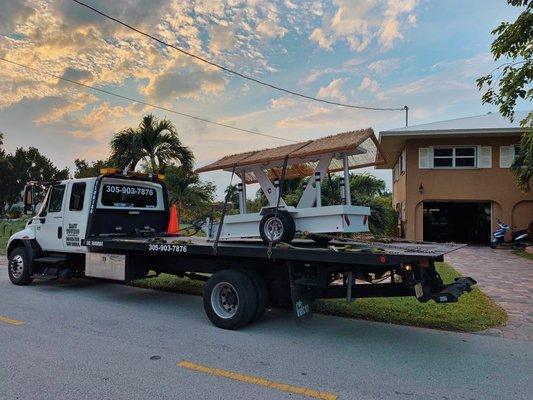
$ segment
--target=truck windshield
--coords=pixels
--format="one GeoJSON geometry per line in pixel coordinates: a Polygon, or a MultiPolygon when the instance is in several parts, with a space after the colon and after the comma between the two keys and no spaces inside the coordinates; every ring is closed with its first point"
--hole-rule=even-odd
{"type": "Polygon", "coordinates": [[[153,188],[146,187],[124,184],[104,184],[102,192],[101,201],[103,206],[115,207],[156,208],[157,206],[157,191],[153,188]]]}

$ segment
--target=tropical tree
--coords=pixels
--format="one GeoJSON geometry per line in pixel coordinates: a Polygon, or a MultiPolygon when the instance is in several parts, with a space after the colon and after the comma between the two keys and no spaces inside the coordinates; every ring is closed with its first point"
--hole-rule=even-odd
{"type": "MultiPolygon", "coordinates": [[[[514,22],[503,22],[491,32],[497,36],[490,47],[495,61],[502,59],[506,61],[500,65],[487,75],[477,79],[479,89],[487,88],[482,98],[483,103],[489,103],[498,106],[501,114],[509,119],[513,120],[516,103],[519,98],[531,101],[533,97],[533,0],[507,0],[508,4],[517,7],[525,7],[514,22]]],[[[524,130],[521,141],[519,154],[510,169],[517,179],[519,187],[526,192],[530,190],[530,180],[533,175],[533,110],[520,122],[524,130]]]]}
{"type": "MultiPolygon", "coordinates": [[[[11,206],[21,200],[21,194],[26,183],[30,181],[36,181],[41,182],[55,180],[61,180],[68,179],[69,173],[68,168],[59,170],[52,162],[52,161],[43,155],[34,146],[27,149],[17,148],[13,154],[7,154],[0,147],[0,180],[2,183],[0,198],[0,205],[2,213],[6,206],[11,206]]],[[[42,197],[42,193],[36,193],[36,202],[40,201],[42,197]]]]}
{"type": "Polygon", "coordinates": [[[239,204],[240,198],[239,200],[239,195],[238,186],[236,185],[231,184],[226,187],[224,194],[224,199],[226,199],[227,198],[229,203],[233,203],[232,204],[234,208],[239,204]]]}
{"type": "MultiPolygon", "coordinates": [[[[350,174],[350,178],[351,198],[352,204],[367,206],[371,209],[371,215],[369,219],[369,227],[371,232],[376,235],[385,235],[394,236],[396,232],[397,215],[392,206],[392,199],[390,193],[385,192],[386,186],[383,180],[368,174],[350,174]]],[[[340,188],[340,176],[335,174],[326,176],[321,185],[322,205],[333,205],[341,203],[340,188]]],[[[289,205],[296,206],[303,192],[303,179],[292,179],[285,182],[283,196],[284,201],[289,205]]],[[[260,188],[256,194],[256,198],[252,201],[248,201],[248,210],[251,212],[258,212],[262,206],[267,205],[267,200],[260,188]]]]}
{"type": "Polygon", "coordinates": [[[115,134],[111,142],[112,153],[110,158],[118,167],[133,170],[141,160],[147,160],[149,168],[151,172],[156,173],[164,170],[167,165],[177,161],[187,170],[191,170],[193,165],[194,159],[192,151],[187,147],[182,145],[176,129],[171,121],[166,119],[159,120],[151,114],[149,114],[143,117],[142,121],[136,129],[132,128],[125,129],[115,134]]]}
{"type": "Polygon", "coordinates": [[[100,160],[89,162],[83,159],[75,159],[74,162],[76,168],[74,172],[74,178],[83,178],[94,177],[99,175],[102,168],[111,167],[113,164],[113,162],[109,160],[100,160]]]}
{"type": "Polygon", "coordinates": [[[215,196],[216,186],[210,182],[201,182],[199,178],[198,174],[182,166],[169,165],[166,169],[165,174],[165,181],[168,191],[170,202],[177,205],[181,216],[186,220],[190,221],[205,217],[211,210],[215,196]]]}
{"type": "Polygon", "coordinates": [[[13,175],[12,166],[8,159],[8,158],[3,147],[3,135],[0,131],[0,182],[2,182],[2,190],[0,190],[0,216],[3,216],[10,193],[7,189],[12,184],[11,180],[13,175]]]}
{"type": "MultiPolygon", "coordinates": [[[[396,234],[396,226],[397,216],[395,211],[392,207],[392,200],[389,194],[385,194],[386,185],[384,181],[369,174],[350,174],[350,184],[351,204],[366,206],[371,209],[371,214],[369,220],[369,228],[371,232],[376,235],[387,235],[392,236],[396,234]]],[[[341,200],[339,186],[340,188],[340,176],[334,175],[324,179],[321,187],[324,205],[340,204],[341,200]]]]}

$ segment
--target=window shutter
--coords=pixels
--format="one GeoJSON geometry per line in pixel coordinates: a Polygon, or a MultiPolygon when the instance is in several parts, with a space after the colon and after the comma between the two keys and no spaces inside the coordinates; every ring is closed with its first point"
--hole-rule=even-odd
{"type": "Polygon", "coordinates": [[[500,168],[508,168],[511,166],[513,158],[512,150],[512,146],[500,146],[500,168]]]}
{"type": "Polygon", "coordinates": [[[405,148],[402,152],[401,157],[401,173],[406,171],[406,152],[405,148]]]}
{"type": "Polygon", "coordinates": [[[492,168],[492,147],[490,146],[478,146],[477,151],[477,167],[480,168],[492,168]]]}
{"type": "Polygon", "coordinates": [[[420,169],[424,169],[431,168],[430,161],[430,152],[431,148],[419,148],[419,167],[420,169]]]}

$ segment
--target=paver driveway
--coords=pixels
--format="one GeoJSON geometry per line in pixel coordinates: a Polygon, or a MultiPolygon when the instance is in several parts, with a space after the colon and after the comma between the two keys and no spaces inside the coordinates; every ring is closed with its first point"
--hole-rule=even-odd
{"type": "Polygon", "coordinates": [[[525,339],[533,341],[533,261],[517,256],[507,249],[491,249],[487,246],[469,246],[453,252],[445,256],[445,260],[465,275],[471,276],[478,282],[478,286],[482,290],[507,311],[509,319],[505,327],[488,330],[487,333],[514,339],[525,339]]]}

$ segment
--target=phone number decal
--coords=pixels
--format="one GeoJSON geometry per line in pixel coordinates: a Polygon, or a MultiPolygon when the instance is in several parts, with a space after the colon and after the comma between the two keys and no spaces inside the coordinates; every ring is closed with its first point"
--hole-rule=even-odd
{"type": "Polygon", "coordinates": [[[161,244],[149,244],[148,250],[151,251],[167,252],[186,253],[187,251],[187,246],[185,245],[162,244],[161,244]]]}

